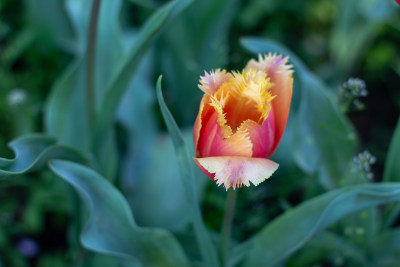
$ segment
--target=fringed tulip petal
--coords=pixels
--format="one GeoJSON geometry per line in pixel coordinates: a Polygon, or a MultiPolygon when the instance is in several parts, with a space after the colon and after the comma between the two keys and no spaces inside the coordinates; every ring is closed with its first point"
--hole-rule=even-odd
{"type": "Polygon", "coordinates": [[[243,185],[250,186],[250,183],[257,185],[270,177],[277,169],[279,165],[271,160],[262,158],[234,157],[227,156],[225,157],[194,158],[196,163],[205,174],[215,181],[219,186],[223,184],[226,189],[231,187],[234,189],[243,185]]]}
{"type": "Polygon", "coordinates": [[[245,69],[246,70],[254,69],[261,70],[267,73],[267,76],[274,85],[271,89],[271,94],[277,97],[272,102],[272,108],[274,109],[275,117],[275,135],[276,141],[271,153],[275,151],[283,135],[286,125],[288,117],[292,95],[292,90],[293,80],[292,75],[293,71],[291,69],[292,65],[287,65],[288,57],[284,58],[280,55],[270,54],[263,57],[260,54],[258,61],[250,60],[245,69]]]}
{"type": "Polygon", "coordinates": [[[209,73],[205,72],[205,75],[201,77],[200,82],[199,88],[204,92],[209,95],[213,95],[220,87],[223,83],[227,82],[233,76],[229,73],[228,73],[224,70],[216,69],[218,70],[212,71],[209,73]]]}
{"type": "Polygon", "coordinates": [[[282,137],[286,125],[292,94],[292,71],[287,63],[287,58],[270,54],[264,57],[260,57],[258,61],[251,60],[244,71],[228,73],[219,69],[201,77],[199,88],[205,92],[203,97],[193,131],[193,141],[195,146],[196,156],[195,161],[202,171],[220,185],[223,184],[227,188],[231,187],[236,188],[244,185],[249,186],[251,182],[256,185],[266,179],[277,169],[278,165],[268,159],[275,151],[282,137]]]}

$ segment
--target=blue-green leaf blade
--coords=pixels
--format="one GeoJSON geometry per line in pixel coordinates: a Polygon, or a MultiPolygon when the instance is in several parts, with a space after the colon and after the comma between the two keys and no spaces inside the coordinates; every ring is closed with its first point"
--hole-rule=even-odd
{"type": "Polygon", "coordinates": [[[384,181],[398,181],[400,178],[400,123],[400,117],[399,119],[396,128],[393,134],[386,160],[385,164],[383,177],[384,181]]]}
{"type": "Polygon", "coordinates": [[[361,248],[356,245],[349,240],[333,232],[327,231],[322,231],[317,234],[296,254],[288,260],[288,264],[295,264],[299,266],[309,266],[318,261],[322,261],[328,257],[332,257],[334,255],[346,255],[346,260],[351,261],[348,264],[352,263],[358,266],[366,266],[368,261],[366,256],[363,252],[361,248]]]}
{"type": "Polygon", "coordinates": [[[111,183],[91,169],[75,163],[59,160],[50,161],[50,167],[55,173],[73,186],[80,194],[83,198],[89,210],[90,216],[89,220],[81,235],[81,240],[84,246],[89,249],[97,252],[115,256],[123,265],[136,265],[139,263],[145,266],[188,266],[189,263],[182,249],[178,243],[170,233],[161,229],[157,229],[141,228],[136,225],[128,203],[122,195],[111,183]]]}
{"type": "MultiPolygon", "coordinates": [[[[383,178],[384,181],[391,182],[399,181],[400,173],[400,163],[399,165],[400,159],[400,118],[399,118],[395,131],[394,131],[387,155],[384,167],[383,178]]],[[[384,224],[387,226],[392,224],[396,219],[400,213],[400,204],[396,203],[385,208],[384,213],[384,224]]]]}
{"type": "Polygon", "coordinates": [[[369,247],[369,251],[371,251],[371,257],[375,266],[383,266],[387,267],[392,266],[392,267],[397,266],[400,261],[400,228],[389,228],[383,231],[374,238],[371,243],[369,247]]]}
{"type": "Polygon", "coordinates": [[[245,259],[245,266],[272,266],[281,262],[302,246],[316,233],[349,214],[362,210],[368,207],[394,202],[400,200],[400,183],[383,183],[379,184],[364,184],[337,189],[311,199],[288,211],[275,219],[263,229],[252,239],[233,250],[233,254],[239,251],[243,248],[247,248],[248,253],[245,259]]]}
{"type": "Polygon", "coordinates": [[[50,94],[46,108],[45,119],[46,132],[50,135],[58,138],[59,142],[79,149],[86,152],[90,152],[90,133],[86,105],[86,100],[84,82],[85,78],[84,65],[84,61],[82,58],[74,61],[66,70],[52,88],[52,93],[50,94]]]}
{"type": "Polygon", "coordinates": [[[94,144],[99,143],[106,128],[111,125],[112,121],[121,98],[125,92],[129,83],[132,79],[132,76],[144,55],[156,37],[167,23],[183,9],[191,1],[184,0],[186,1],[173,1],[158,9],[152,17],[145,23],[137,36],[134,44],[119,66],[117,71],[110,83],[103,102],[101,103],[99,115],[96,124],[94,144]]]}
{"type": "Polygon", "coordinates": [[[193,161],[189,154],[182,134],[167,106],[162,95],[161,82],[161,76],[157,79],[156,89],[157,99],[165,122],[174,145],[175,151],[177,157],[184,188],[186,197],[192,212],[191,217],[199,247],[205,262],[207,266],[218,266],[218,260],[216,251],[211,241],[204,224],[202,218],[199,206],[197,202],[197,199],[195,187],[196,186],[193,167],[193,161]]]}
{"type": "Polygon", "coordinates": [[[63,145],[57,144],[56,139],[45,135],[37,134],[31,134],[16,139],[9,144],[9,146],[15,155],[15,159],[8,159],[0,158],[0,176],[18,175],[30,171],[36,170],[42,167],[51,159],[64,159],[79,162],[83,164],[88,164],[88,159],[78,151],[72,148],[63,145]]]}

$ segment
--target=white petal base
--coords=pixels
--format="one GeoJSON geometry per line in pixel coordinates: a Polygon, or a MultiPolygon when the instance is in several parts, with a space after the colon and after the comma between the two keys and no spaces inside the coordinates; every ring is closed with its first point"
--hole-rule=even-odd
{"type": "Polygon", "coordinates": [[[243,185],[250,186],[250,182],[256,186],[271,176],[277,169],[279,165],[271,160],[263,158],[235,157],[216,157],[194,158],[195,162],[206,175],[215,180],[218,186],[223,184],[226,190],[231,187],[234,189],[243,185]]]}

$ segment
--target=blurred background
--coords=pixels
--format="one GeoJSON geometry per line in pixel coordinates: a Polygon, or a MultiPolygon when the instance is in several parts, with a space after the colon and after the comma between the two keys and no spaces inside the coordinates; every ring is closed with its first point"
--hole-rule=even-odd
{"type": "MultiPolygon", "coordinates": [[[[187,219],[175,156],[155,99],[154,85],[158,76],[163,74],[163,91],[167,104],[191,147],[191,129],[197,114],[202,93],[197,86],[200,75],[213,69],[241,70],[249,59],[256,57],[246,41],[251,37],[268,39],[290,49],[323,84],[325,92],[332,101],[331,106],[314,106],[314,111],[332,115],[332,121],[324,121],[334,128],[320,136],[323,145],[314,146],[298,141],[297,133],[304,137],[314,134],[313,113],[302,112],[319,101],[319,93],[310,93],[309,102],[302,102],[305,96],[295,75],[294,98],[287,132],[275,157],[282,167],[269,181],[239,191],[233,236],[238,242],[248,239],[268,222],[289,208],[323,192],[350,184],[381,181],[390,143],[400,112],[400,8],[393,0],[294,0],[290,1],[268,0],[204,0],[193,2],[166,25],[151,45],[136,71],[118,107],[113,125],[113,147],[107,155],[109,164],[103,172],[124,194],[129,202],[139,225],[163,227],[172,231],[178,236],[185,232],[187,219]],[[329,157],[339,158],[339,169],[331,165],[329,157]],[[351,144],[339,140],[343,135],[351,135],[351,144]],[[359,175],[347,176],[354,168],[362,169],[359,175]],[[333,127],[337,121],[346,126],[333,127]]],[[[62,103],[54,100],[61,86],[74,88],[75,83],[64,82],[74,70],[84,47],[91,1],[73,0],[0,0],[0,156],[6,158],[15,157],[6,144],[17,137],[29,133],[44,132],[57,137],[63,143],[79,148],[85,147],[84,140],[78,136],[80,125],[73,127],[77,132],[71,135],[61,126],[53,126],[51,114],[62,114],[74,106],[63,107],[62,103]]],[[[69,186],[47,170],[0,182],[0,266],[75,266],[87,254],[79,244],[76,233],[79,223],[73,212],[75,203],[69,186]]],[[[124,0],[99,14],[107,19],[99,22],[99,30],[112,29],[98,38],[98,83],[113,73],[124,55],[135,42],[138,31],[152,13],[166,2],[154,0],[124,0]]],[[[363,266],[354,257],[343,254],[334,247],[321,245],[324,235],[313,241],[286,260],[287,266],[363,266]]],[[[376,210],[363,213],[373,216],[367,223],[359,223],[359,216],[344,219],[330,228],[330,232],[357,247],[366,254],[374,243],[372,235],[381,228],[376,210]]],[[[199,174],[199,190],[205,222],[212,231],[219,232],[224,209],[225,191],[199,174]]],[[[397,217],[391,221],[391,227],[400,226],[400,221],[397,217]]],[[[109,5],[108,0],[103,0],[103,5],[109,5]]]]}

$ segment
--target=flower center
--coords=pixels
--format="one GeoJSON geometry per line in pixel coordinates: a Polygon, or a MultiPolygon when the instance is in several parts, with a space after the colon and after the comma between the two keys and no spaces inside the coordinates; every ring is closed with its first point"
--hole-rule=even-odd
{"type": "Polygon", "coordinates": [[[252,69],[240,73],[238,72],[233,72],[233,77],[228,81],[223,84],[211,98],[211,104],[218,113],[218,121],[221,127],[225,127],[228,137],[237,131],[244,122],[248,120],[254,121],[260,124],[267,118],[271,109],[271,105],[270,102],[275,98],[271,94],[270,89],[273,85],[270,81],[265,72],[252,69]]]}

